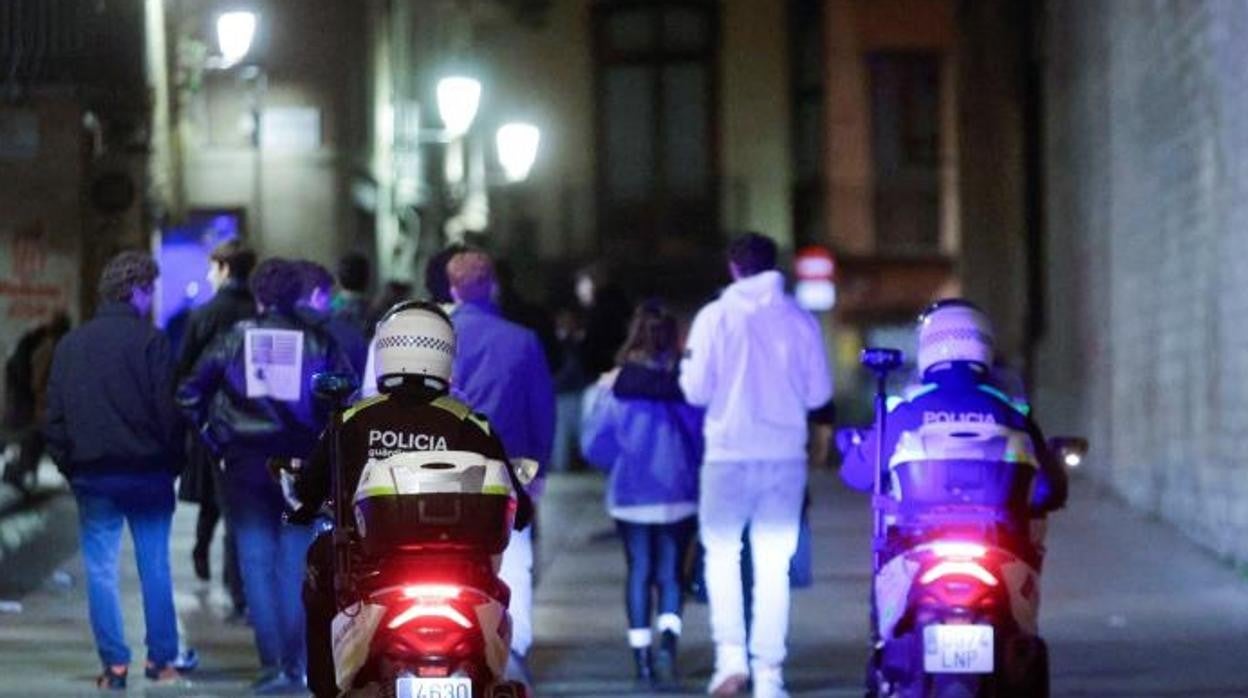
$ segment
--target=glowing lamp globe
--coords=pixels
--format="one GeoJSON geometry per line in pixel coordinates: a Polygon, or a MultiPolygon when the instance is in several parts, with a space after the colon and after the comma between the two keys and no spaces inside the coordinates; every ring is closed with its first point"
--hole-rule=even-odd
{"type": "Polygon", "coordinates": [[[540,131],[535,125],[524,123],[508,123],[497,129],[496,140],[499,160],[508,181],[515,182],[524,180],[528,175],[535,161],[540,143],[540,131]]]}

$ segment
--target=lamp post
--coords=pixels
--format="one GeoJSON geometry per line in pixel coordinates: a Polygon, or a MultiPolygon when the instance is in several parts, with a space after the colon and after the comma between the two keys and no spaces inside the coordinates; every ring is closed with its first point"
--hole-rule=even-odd
{"type": "MultiPolygon", "coordinates": [[[[426,148],[427,158],[423,158],[421,168],[428,193],[424,205],[417,208],[420,232],[415,239],[416,260],[424,260],[437,253],[448,237],[448,224],[478,201],[484,201],[491,183],[486,176],[485,158],[481,150],[470,148],[467,142],[482,101],[483,89],[479,80],[462,75],[452,75],[439,79],[435,86],[436,106],[443,127],[433,129],[417,128],[404,141],[426,148]]],[[[515,184],[526,179],[537,157],[541,134],[537,127],[529,123],[509,122],[497,129],[494,139],[498,160],[503,172],[503,184],[515,184]]],[[[417,261],[417,275],[424,267],[417,261]]]]}

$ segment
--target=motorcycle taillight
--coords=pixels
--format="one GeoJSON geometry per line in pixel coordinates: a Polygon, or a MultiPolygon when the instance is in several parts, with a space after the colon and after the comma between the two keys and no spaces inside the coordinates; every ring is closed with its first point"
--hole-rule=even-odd
{"type": "Polygon", "coordinates": [[[1000,583],[995,576],[978,562],[959,560],[943,560],[930,567],[920,578],[920,583],[926,585],[949,576],[959,576],[972,578],[987,586],[995,587],[1000,583]]]}

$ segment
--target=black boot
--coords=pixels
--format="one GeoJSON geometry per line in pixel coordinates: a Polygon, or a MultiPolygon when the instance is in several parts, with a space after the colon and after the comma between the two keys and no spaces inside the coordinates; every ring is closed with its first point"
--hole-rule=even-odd
{"type": "Polygon", "coordinates": [[[647,647],[641,648],[634,648],[633,653],[636,670],[636,680],[638,684],[649,686],[654,683],[654,673],[651,649],[647,647]]]}
{"type": "Polygon", "coordinates": [[[676,659],[679,636],[670,630],[664,630],[661,635],[659,648],[654,663],[654,670],[658,682],[665,685],[678,683],[678,675],[676,659]]]}

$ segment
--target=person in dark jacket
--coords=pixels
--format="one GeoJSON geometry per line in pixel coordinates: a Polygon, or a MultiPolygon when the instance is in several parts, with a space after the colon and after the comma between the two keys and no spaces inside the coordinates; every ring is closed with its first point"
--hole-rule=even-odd
{"type": "Polygon", "coordinates": [[[106,263],[98,286],[101,304],[94,318],[63,338],[54,352],[47,394],[47,418],[44,433],[49,453],[72,487],[78,506],[80,540],[85,565],[91,626],[104,670],[97,680],[99,688],[124,690],[131,656],[124,635],[117,566],[123,524],[129,523],[142,587],[147,648],[146,677],[159,682],[177,681],[178,637],[169,560],[170,529],[175,505],[174,480],[181,466],[181,428],[173,397],[173,361],[167,340],[148,320],[158,269],[150,254],[127,250],[106,263]]]}
{"type": "MultiPolygon", "coordinates": [[[[256,262],[255,254],[238,240],[230,240],[219,245],[211,251],[207,279],[216,292],[208,302],[191,312],[179,353],[177,379],[184,379],[213,341],[225,334],[238,322],[255,316],[255,304],[246,282],[256,262]]],[[[199,503],[195,544],[191,553],[196,576],[205,581],[211,577],[209,551],[217,523],[224,514],[223,581],[231,597],[233,608],[231,619],[238,621],[244,619],[246,601],[238,565],[236,545],[226,509],[223,478],[219,460],[193,435],[187,439],[187,465],[179,486],[180,499],[199,503]]]]}
{"type": "Polygon", "coordinates": [[[249,282],[260,314],[254,319],[238,323],[203,355],[178,391],[178,404],[199,428],[202,439],[223,458],[227,501],[237,540],[240,565],[262,670],[253,688],[262,694],[301,690],[305,682],[304,614],[299,598],[304,556],[313,535],[310,526],[284,526],[281,516],[287,505],[282,486],[270,475],[267,463],[270,458],[307,459],[327,420],[327,407],[317,402],[311,390],[311,376],[323,371],[350,371],[349,363],[326,332],[298,317],[294,309],[302,291],[302,278],[296,265],[284,259],[269,259],[259,265],[249,282]]]}
{"type": "Polygon", "coordinates": [[[368,352],[368,343],[365,337],[354,324],[332,314],[331,307],[335,280],[327,269],[318,263],[307,260],[301,260],[296,262],[302,277],[302,293],[298,306],[298,311],[302,318],[326,331],[348,358],[357,380],[363,373],[368,352]]]}
{"type": "Polygon", "coordinates": [[[340,286],[338,293],[334,296],[331,305],[331,312],[334,317],[353,326],[365,337],[371,337],[372,331],[368,294],[371,273],[368,258],[357,252],[351,252],[340,258],[337,267],[337,276],[340,286]]]}
{"type": "Polygon", "coordinates": [[[63,311],[56,313],[47,321],[21,337],[13,354],[5,365],[6,404],[4,426],[14,434],[18,443],[18,453],[15,459],[5,464],[3,480],[25,494],[29,493],[28,481],[36,477],[39,464],[45,450],[42,427],[46,417],[47,389],[52,356],[58,342],[70,329],[70,317],[63,311]]]}
{"type": "Polygon", "coordinates": [[[603,375],[587,394],[581,441],[583,455],[593,464],[610,472],[606,496],[608,509],[624,542],[628,571],[626,593],[629,643],[634,652],[637,679],[643,682],[671,682],[676,678],[675,661],[677,642],[682,630],[682,562],[696,530],[698,471],[703,451],[701,411],[685,403],[677,383],[676,366],[679,359],[677,320],[660,302],[652,300],[642,304],[634,313],[629,336],[617,355],[617,369],[603,375]],[[657,622],[661,637],[657,661],[652,664],[651,593],[656,590],[659,608],[657,622]]]}

